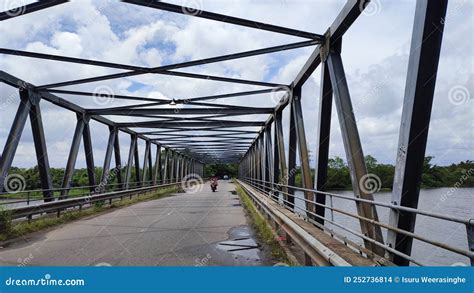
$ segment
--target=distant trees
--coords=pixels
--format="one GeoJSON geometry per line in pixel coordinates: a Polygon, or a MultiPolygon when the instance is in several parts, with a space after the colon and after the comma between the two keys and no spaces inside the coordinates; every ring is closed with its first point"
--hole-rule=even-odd
{"type": "MultiPolygon", "coordinates": [[[[469,160],[447,166],[439,166],[432,163],[434,157],[428,155],[424,161],[422,179],[422,188],[441,187],[474,187],[474,162],[469,160]]],[[[348,167],[342,158],[336,156],[328,160],[328,167],[327,190],[347,190],[352,188],[350,175],[348,167]]],[[[387,190],[392,188],[395,166],[388,164],[381,164],[373,157],[368,154],[365,158],[368,173],[375,174],[381,181],[381,188],[387,190]]],[[[22,168],[12,167],[8,173],[20,175],[25,179],[25,190],[41,189],[39,173],[37,166],[30,168],[22,168]]],[[[238,177],[238,164],[209,164],[205,166],[205,176],[210,176],[215,173],[218,176],[228,175],[230,177],[238,177]]],[[[72,187],[85,186],[89,185],[87,169],[75,169],[71,184],[72,187]]],[[[64,168],[51,168],[50,171],[53,183],[53,186],[57,188],[61,186],[64,174],[64,168]]],[[[100,177],[102,173],[102,168],[95,167],[96,184],[100,184],[100,177]]],[[[296,185],[301,187],[301,171],[298,167],[296,171],[296,185]]],[[[131,182],[135,181],[135,168],[131,168],[131,182]]],[[[113,184],[117,182],[117,177],[109,178],[108,184],[113,184]]],[[[122,167],[122,174],[125,174],[125,167],[122,167]]],[[[314,179],[314,170],[312,169],[312,174],[314,179]]]]}
{"type": "MultiPolygon", "coordinates": [[[[426,156],[424,162],[422,180],[422,188],[447,187],[458,185],[464,187],[474,187],[474,162],[469,160],[447,166],[438,166],[431,163],[434,157],[426,156]]],[[[342,158],[336,156],[328,160],[328,172],[326,190],[345,190],[352,189],[350,175],[348,167],[342,158]]],[[[382,190],[392,190],[395,167],[389,164],[380,164],[372,155],[366,155],[365,160],[368,173],[375,174],[380,180],[382,190]]],[[[302,186],[301,175],[301,170],[298,169],[296,175],[296,186],[302,186]]],[[[314,170],[312,170],[313,174],[314,179],[314,170]]]]}

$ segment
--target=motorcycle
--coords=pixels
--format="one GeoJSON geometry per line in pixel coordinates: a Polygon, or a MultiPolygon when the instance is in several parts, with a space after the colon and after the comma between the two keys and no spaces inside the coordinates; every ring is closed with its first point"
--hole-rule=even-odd
{"type": "Polygon", "coordinates": [[[212,192],[215,192],[217,189],[218,184],[217,180],[213,179],[212,181],[211,179],[211,188],[212,192]]]}

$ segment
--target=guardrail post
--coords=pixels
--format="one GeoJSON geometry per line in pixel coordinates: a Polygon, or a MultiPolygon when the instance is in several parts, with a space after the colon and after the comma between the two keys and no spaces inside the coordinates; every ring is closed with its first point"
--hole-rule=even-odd
{"type": "MultiPolygon", "coordinates": [[[[327,175],[329,154],[330,132],[333,95],[332,87],[328,67],[324,59],[321,64],[321,74],[319,110],[317,136],[317,151],[315,167],[315,184],[314,188],[319,191],[326,191],[327,175]]],[[[318,216],[315,220],[324,226],[325,208],[316,204],[315,211],[318,216]]],[[[319,204],[324,205],[326,204],[326,195],[322,193],[317,193],[315,201],[319,204]]]]}
{"type": "Polygon", "coordinates": [[[114,127],[110,125],[109,130],[109,136],[104,160],[102,173],[100,183],[100,192],[106,191],[106,187],[110,170],[110,166],[112,154],[114,147],[117,133],[114,127]]]}
{"type": "MultiPolygon", "coordinates": [[[[367,171],[361,144],[348,87],[340,54],[340,46],[337,48],[332,47],[328,57],[327,62],[329,69],[332,86],[334,93],[335,100],[344,147],[351,176],[353,190],[356,198],[360,198],[373,201],[373,196],[368,189],[362,188],[365,180],[368,178],[367,171]]],[[[361,230],[364,235],[377,241],[383,244],[383,238],[380,226],[374,225],[360,219],[361,230]]],[[[356,206],[358,211],[358,215],[373,220],[378,221],[378,216],[375,206],[372,204],[356,202],[356,206]]],[[[364,241],[366,248],[379,255],[384,256],[385,250],[379,246],[375,245],[368,241],[364,241]]]]}
{"type": "MultiPolygon", "coordinates": [[[[41,97],[39,94],[28,91],[28,95],[30,100],[31,106],[29,113],[33,136],[37,161],[41,184],[43,190],[43,194],[44,202],[49,202],[54,200],[54,197],[52,179],[50,173],[50,168],[44,131],[40,106],[41,97]]],[[[29,197],[30,193],[28,193],[28,205],[29,203],[29,197]]]]}
{"type": "MultiPolygon", "coordinates": [[[[444,24],[448,0],[434,1],[421,0],[416,3],[415,17],[412,36],[407,78],[402,113],[392,197],[392,204],[414,208],[417,208],[425,153],[435,85],[442,40],[444,24]]],[[[415,230],[416,214],[400,212],[392,208],[389,218],[389,225],[411,232],[415,230]]],[[[410,256],[413,239],[402,234],[398,234],[390,230],[387,235],[387,243],[393,248],[410,256]]],[[[409,265],[409,261],[401,257],[391,254],[392,261],[398,265],[409,265]]]]}
{"type": "Polygon", "coordinates": [[[67,198],[68,193],[71,182],[78,153],[81,141],[81,136],[83,135],[83,131],[86,123],[85,120],[89,118],[82,114],[78,113],[77,116],[77,122],[72,142],[64,175],[61,188],[62,187],[60,199],[67,198]]]}
{"type": "MultiPolygon", "coordinates": [[[[304,125],[303,114],[301,106],[301,87],[297,87],[293,89],[293,93],[291,101],[292,105],[292,111],[294,111],[293,119],[295,119],[294,124],[296,132],[298,151],[299,149],[299,154],[301,169],[302,184],[304,188],[309,189],[313,189],[313,184],[310,166],[309,163],[309,158],[307,146],[305,130],[304,125]]],[[[313,192],[305,191],[304,196],[307,201],[305,203],[307,218],[316,218],[313,214],[315,211],[313,203],[308,201],[314,201],[314,196],[313,192]]]]}
{"type": "Polygon", "coordinates": [[[136,148],[137,142],[136,136],[132,135],[131,135],[129,151],[126,169],[125,180],[125,189],[129,189],[130,186],[131,172],[133,160],[135,148],[136,148]]]}
{"type": "Polygon", "coordinates": [[[15,155],[18,145],[20,139],[31,107],[31,103],[29,97],[28,90],[24,88],[20,88],[19,91],[20,99],[20,103],[4,147],[0,161],[0,192],[3,192],[4,184],[15,155]]]}

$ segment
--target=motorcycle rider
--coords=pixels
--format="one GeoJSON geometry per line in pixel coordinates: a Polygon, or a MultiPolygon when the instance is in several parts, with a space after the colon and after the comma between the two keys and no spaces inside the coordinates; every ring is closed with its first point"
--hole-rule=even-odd
{"type": "Polygon", "coordinates": [[[215,191],[218,185],[218,178],[214,173],[211,177],[210,182],[211,180],[211,188],[214,192],[215,191]]]}

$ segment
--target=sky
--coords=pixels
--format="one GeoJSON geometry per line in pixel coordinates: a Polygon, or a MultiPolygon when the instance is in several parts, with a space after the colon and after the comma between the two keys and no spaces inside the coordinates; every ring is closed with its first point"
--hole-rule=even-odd
{"type": "MultiPolygon", "coordinates": [[[[5,48],[151,67],[285,44],[304,40],[295,37],[243,27],[111,1],[88,1],[82,0],[64,4],[45,10],[0,22],[0,47],[5,48]]],[[[373,156],[383,163],[395,163],[415,6],[415,1],[397,1],[381,0],[372,2],[343,37],[342,57],[364,152],[373,156]]],[[[474,84],[474,1],[449,0],[426,154],[435,157],[434,163],[444,165],[474,159],[474,110],[473,106],[474,84]]],[[[312,0],[232,0],[176,0],[171,3],[307,31],[324,34],[346,1],[312,0]]],[[[142,75],[132,77],[63,88],[63,89],[160,98],[186,98],[259,89],[261,87],[156,75],[142,75]]],[[[181,71],[287,84],[291,83],[315,47],[309,47],[289,51],[187,68],[181,71]]],[[[40,85],[119,72],[115,69],[34,59],[0,54],[0,69],[36,85],[40,85]]],[[[65,167],[76,119],[73,113],[43,101],[41,105],[51,167],[65,167]]],[[[320,81],[319,67],[303,86],[302,101],[307,139],[313,165],[316,143],[320,81]]],[[[0,83],[0,148],[3,148],[18,105],[18,92],[13,88],[0,83]]],[[[27,167],[37,165],[30,126],[27,122],[12,166],[27,167]]],[[[93,121],[91,126],[94,149],[95,165],[102,166],[108,134],[107,127],[93,121]]],[[[58,95],[85,108],[115,107],[128,104],[120,100],[58,95]]],[[[270,94],[227,99],[226,102],[237,105],[273,107],[278,103],[278,96],[270,94]]],[[[330,146],[330,156],[345,157],[336,111],[333,106],[330,146]]],[[[0,11],[34,2],[25,0],[0,0],[0,11]]],[[[126,160],[129,137],[121,133],[120,137],[122,160],[126,160]]],[[[76,167],[86,166],[81,146],[76,167]]],[[[285,139],[288,137],[288,110],[284,110],[285,139]]],[[[131,121],[127,118],[113,116],[114,121],[131,121]]],[[[246,116],[236,117],[241,120],[256,119],[246,116]]],[[[144,143],[140,142],[140,151],[143,155],[144,143]]],[[[132,120],[143,121],[143,117],[132,120]]]]}

